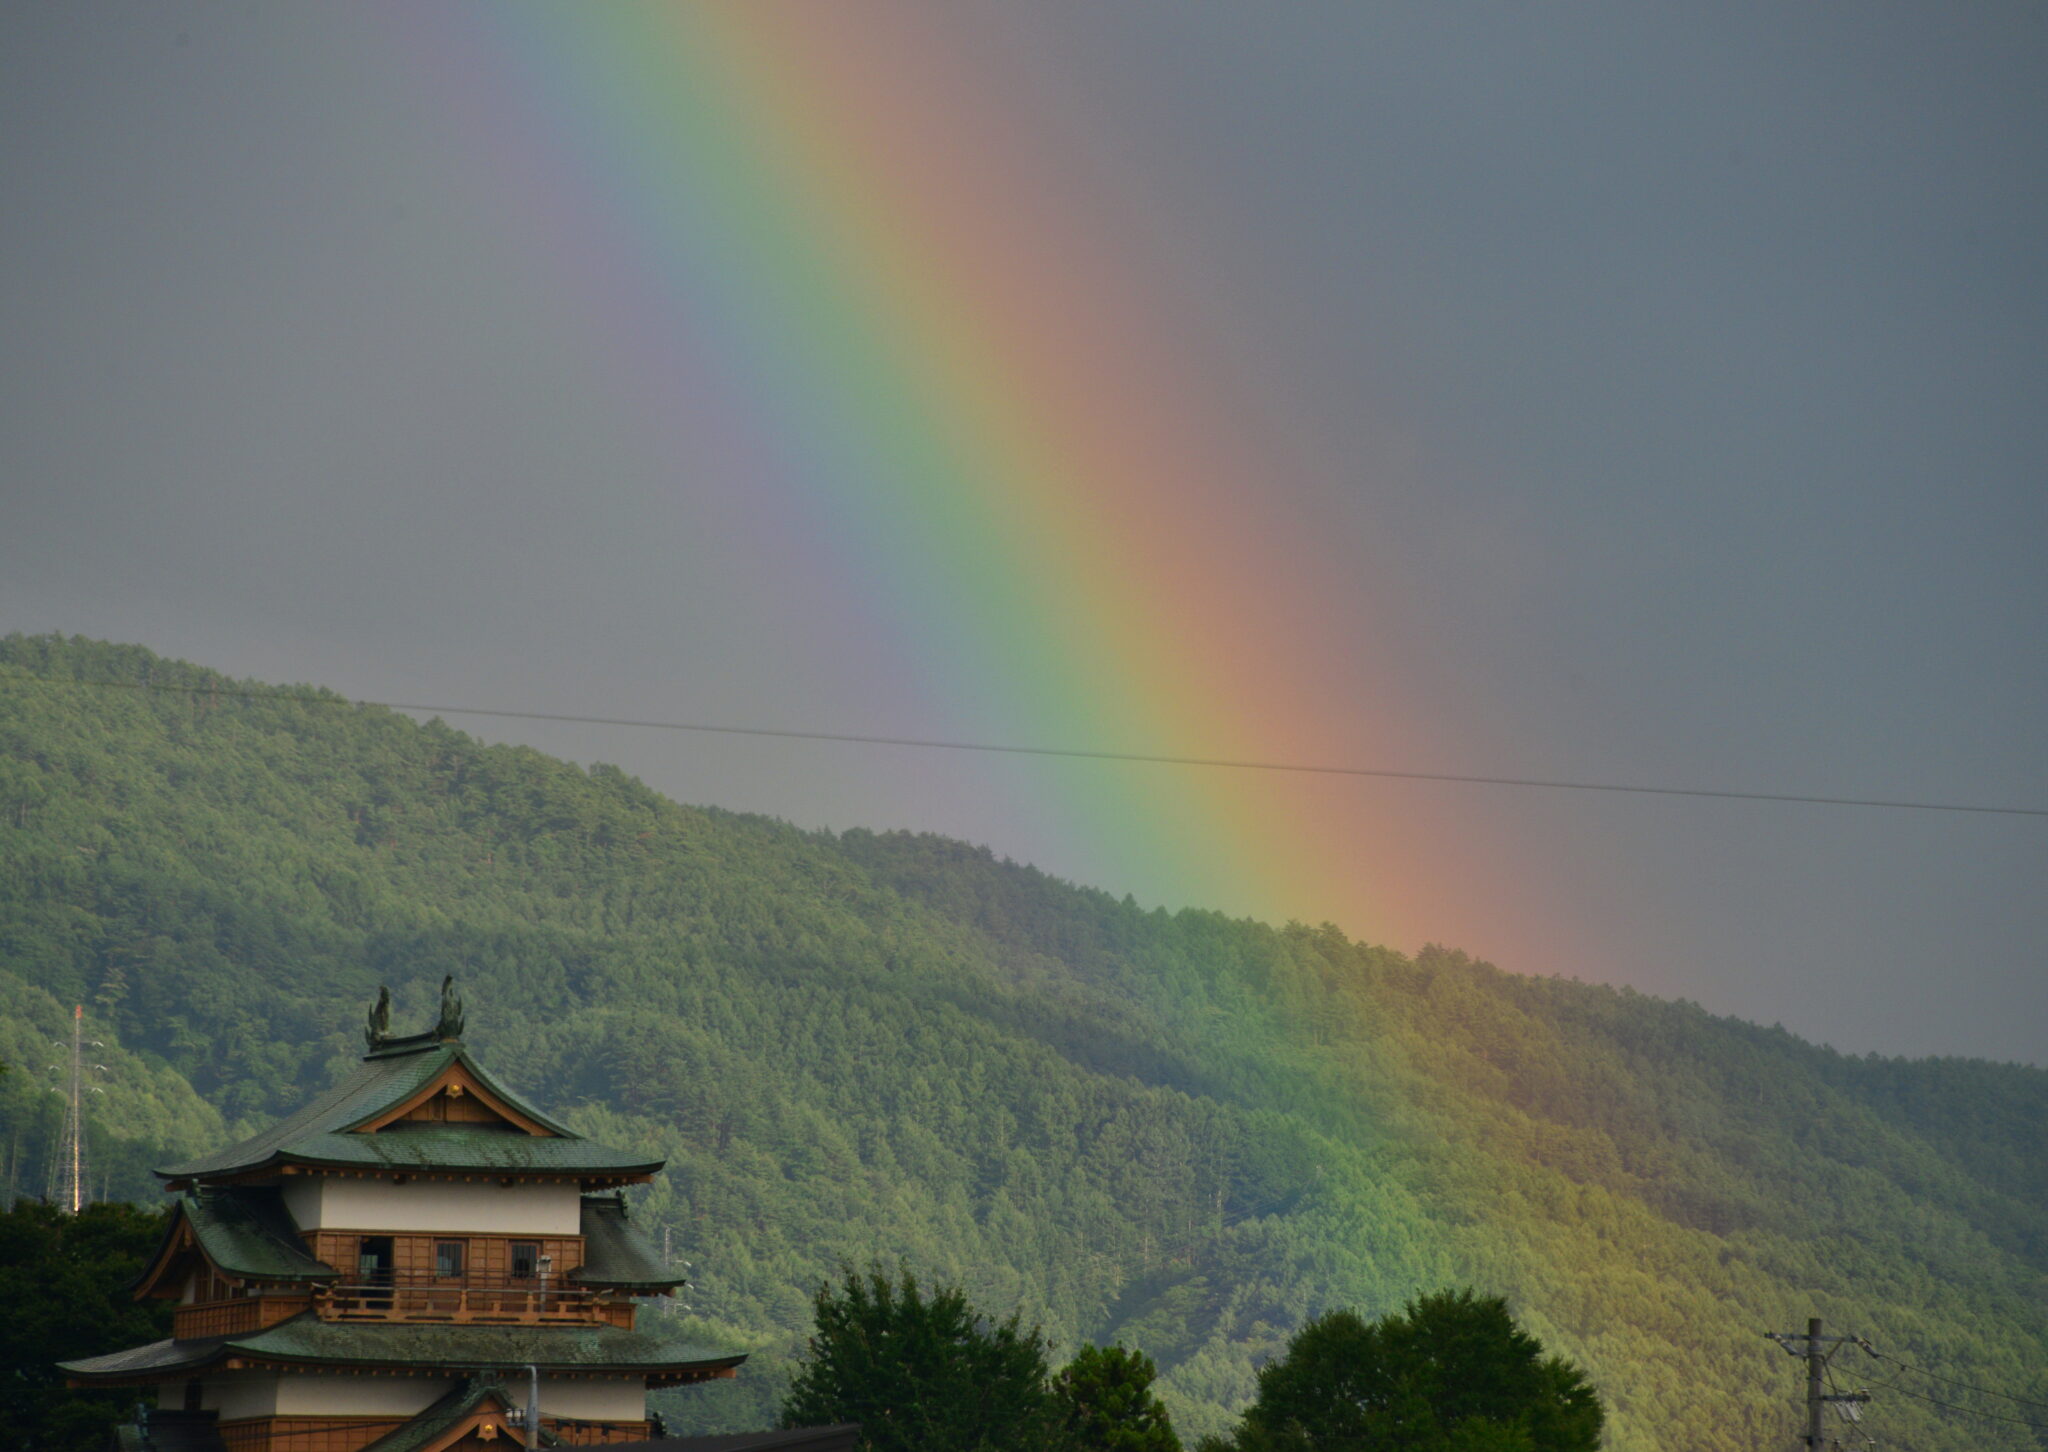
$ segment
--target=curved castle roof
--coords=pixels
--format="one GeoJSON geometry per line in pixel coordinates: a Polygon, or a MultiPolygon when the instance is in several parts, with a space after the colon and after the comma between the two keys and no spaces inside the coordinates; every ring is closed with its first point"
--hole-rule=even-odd
{"type": "Polygon", "coordinates": [[[228,1364],[334,1370],[430,1370],[434,1372],[515,1372],[532,1365],[545,1374],[644,1374],[653,1385],[698,1380],[726,1374],[746,1360],[746,1355],[673,1339],[654,1331],[625,1330],[609,1325],[532,1327],[429,1324],[364,1324],[324,1321],[308,1313],[265,1329],[232,1336],[182,1340],[168,1339],[106,1355],[59,1363],[66,1375],[88,1384],[150,1382],[183,1377],[228,1364]]]}
{"type": "Polygon", "coordinates": [[[432,1173],[577,1179],[589,1187],[642,1180],[659,1171],[665,1162],[595,1144],[526,1103],[489,1075],[456,1039],[424,1034],[378,1043],[350,1076],[300,1110],[247,1141],[155,1171],[173,1187],[218,1180],[246,1179],[295,1168],[376,1173],[432,1173]],[[466,1098],[476,1107],[468,1118],[431,1119],[419,1116],[437,1099],[466,1098]]]}

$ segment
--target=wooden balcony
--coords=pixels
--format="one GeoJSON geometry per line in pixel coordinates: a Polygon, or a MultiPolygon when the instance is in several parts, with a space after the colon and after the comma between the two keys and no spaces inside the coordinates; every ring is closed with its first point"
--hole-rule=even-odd
{"type": "Polygon", "coordinates": [[[173,1317],[173,1336],[178,1339],[192,1339],[243,1334],[275,1325],[305,1311],[312,1303],[309,1295],[248,1296],[186,1304],[176,1308],[173,1317]]]}
{"type": "MultiPolygon", "coordinates": [[[[408,1419],[340,1416],[280,1416],[219,1423],[219,1435],[229,1452],[355,1452],[402,1427],[408,1419]]],[[[646,1420],[605,1422],[561,1419],[543,1414],[542,1426],[566,1445],[581,1446],[643,1441],[651,1435],[651,1424],[646,1420]]],[[[495,1439],[510,1452],[519,1452],[520,1440],[506,1441],[503,1437],[495,1439]]]]}
{"type": "Polygon", "coordinates": [[[389,1273],[371,1280],[325,1287],[316,1295],[315,1306],[322,1320],[353,1322],[419,1322],[479,1325],[579,1325],[608,1324],[631,1328],[634,1306],[584,1287],[541,1282],[538,1278],[446,1277],[389,1273]]]}
{"type": "Polygon", "coordinates": [[[557,1418],[543,1413],[541,1420],[544,1429],[555,1434],[562,1443],[569,1445],[602,1445],[610,1443],[644,1441],[652,1435],[649,1421],[594,1421],[557,1418]]]}

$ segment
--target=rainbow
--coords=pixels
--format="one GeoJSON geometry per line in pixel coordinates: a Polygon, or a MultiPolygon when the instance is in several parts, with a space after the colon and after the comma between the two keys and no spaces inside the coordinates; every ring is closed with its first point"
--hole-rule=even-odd
{"type": "MultiPolygon", "coordinates": [[[[478,152],[499,175],[517,227],[573,321],[602,342],[627,405],[760,476],[761,507],[801,515],[830,588],[898,643],[903,689],[950,733],[997,741],[1211,757],[1417,765],[1442,737],[1409,702],[1395,649],[1356,622],[1388,604],[1366,565],[1334,551],[1307,505],[1323,487],[1275,401],[1247,385],[1216,319],[1164,280],[1157,217],[1106,187],[974,34],[939,6],[710,4],[499,8],[442,13],[430,61],[439,84],[465,89],[478,152]]],[[[1407,944],[1438,934],[1442,887],[1414,864],[1444,858],[1453,824],[1428,829],[1387,784],[1176,766],[1077,766],[1066,796],[1017,804],[1088,849],[1110,883],[1133,861],[1182,886],[1180,901],[1339,924],[1356,936],[1407,944]]]]}

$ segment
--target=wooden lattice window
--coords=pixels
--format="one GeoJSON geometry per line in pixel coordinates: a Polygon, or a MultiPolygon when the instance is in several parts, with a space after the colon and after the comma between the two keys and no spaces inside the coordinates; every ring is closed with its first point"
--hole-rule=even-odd
{"type": "Polygon", "coordinates": [[[443,1240],[435,1241],[435,1258],[434,1263],[436,1276],[444,1278],[455,1278],[464,1275],[466,1243],[461,1240],[443,1240]]]}

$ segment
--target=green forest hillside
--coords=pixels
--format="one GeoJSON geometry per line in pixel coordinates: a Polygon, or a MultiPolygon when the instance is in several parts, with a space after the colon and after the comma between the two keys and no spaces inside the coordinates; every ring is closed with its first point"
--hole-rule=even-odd
{"type": "MultiPolygon", "coordinates": [[[[1220,1429],[1251,1390],[1253,1369],[1306,1317],[1339,1305],[1379,1315],[1419,1292],[1463,1284],[1507,1296],[1525,1327],[1583,1365],[1609,1405],[1611,1448],[1746,1449],[1795,1437],[1800,1368],[1760,1336],[1819,1316],[1930,1372],[2048,1403],[2048,1071],[2009,1065],[1847,1057],[1686,1005],[1573,982],[1520,978],[1434,947],[1411,957],[1321,929],[1150,911],[928,835],[808,833],[762,818],[672,804],[613,767],[583,768],[301,687],[283,699],[135,647],[19,635],[0,640],[0,1083],[5,1183],[42,1194],[60,1105],[47,1068],[79,1002],[94,1040],[94,1187],[115,1198],[153,1196],[146,1168],[279,1115],[353,1060],[366,1005],[389,982],[401,1027],[427,1022],[442,973],[458,975],[472,1040],[493,1070],[586,1133],[668,1156],[640,1211],[693,1267],[688,1304],[663,1311],[757,1354],[740,1381],[672,1398],[679,1426],[766,1426],[817,1285],[843,1261],[900,1260],[999,1313],[1020,1307],[1060,1342],[1121,1340],[1153,1354],[1183,1433],[1220,1429]]],[[[1863,1428],[1886,1445],[1939,1450],[2028,1445],[2028,1430],[1943,1410],[1925,1397],[2022,1419],[2048,1416],[1850,1352],[1836,1375],[1877,1393],[1863,1428]]]]}

